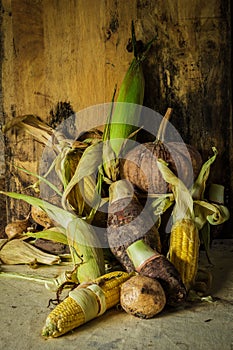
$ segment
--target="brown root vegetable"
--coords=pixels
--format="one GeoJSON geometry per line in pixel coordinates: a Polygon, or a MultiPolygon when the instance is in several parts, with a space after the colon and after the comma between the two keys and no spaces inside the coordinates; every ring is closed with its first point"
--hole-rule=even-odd
{"type": "Polygon", "coordinates": [[[27,232],[27,228],[31,225],[30,224],[28,217],[26,219],[22,220],[18,220],[10,223],[6,225],[5,230],[5,232],[8,238],[11,239],[24,233],[25,232],[27,232]]]}
{"type": "Polygon", "coordinates": [[[107,235],[110,248],[112,252],[128,272],[130,272],[136,269],[140,274],[153,278],[158,279],[164,289],[167,299],[168,305],[173,305],[185,299],[186,295],[186,291],[179,274],[171,262],[162,255],[160,253],[161,246],[158,232],[154,225],[152,220],[147,211],[143,208],[134,195],[132,184],[126,180],[120,180],[110,185],[110,195],[108,215],[107,235]]]}
{"type": "Polygon", "coordinates": [[[109,200],[107,228],[107,236],[109,245],[112,252],[129,273],[135,269],[125,250],[134,242],[142,238],[150,247],[158,250],[159,252],[161,249],[160,236],[149,214],[142,206],[134,195],[134,189],[130,182],[126,180],[120,180],[110,185],[109,192],[110,199],[109,200]]]}
{"type": "Polygon", "coordinates": [[[162,311],[165,306],[166,302],[166,297],[163,289],[160,283],[154,279],[145,276],[137,275],[132,277],[121,285],[120,302],[122,307],[126,312],[138,317],[143,318],[151,318],[162,311]]]}
{"type": "Polygon", "coordinates": [[[186,299],[187,292],[179,273],[175,267],[165,256],[160,254],[154,250],[149,247],[144,241],[140,240],[128,247],[127,253],[133,263],[136,270],[139,274],[158,280],[163,288],[166,295],[167,304],[171,306],[175,306],[182,302],[186,299]]]}
{"type": "Polygon", "coordinates": [[[143,191],[150,193],[159,194],[171,192],[171,188],[168,183],[165,182],[158,168],[157,163],[158,159],[162,159],[167,163],[169,167],[184,183],[188,188],[192,185],[194,180],[199,173],[202,163],[202,159],[200,154],[193,146],[180,142],[164,142],[164,134],[168,120],[170,117],[172,111],[169,107],[162,121],[155,142],[147,142],[136,146],[127,153],[124,160],[122,160],[120,167],[120,175],[122,179],[127,179],[135,186],[143,191]]]}
{"type": "Polygon", "coordinates": [[[157,160],[161,158],[166,162],[171,170],[184,182],[187,187],[190,187],[198,174],[202,164],[202,159],[198,151],[194,148],[192,146],[177,142],[170,142],[166,144],[159,141],[157,142],[150,142],[143,144],[137,146],[128,152],[124,160],[122,161],[120,170],[121,178],[129,180],[134,185],[143,191],[150,193],[163,194],[161,193],[171,192],[170,186],[163,179],[157,165],[157,160]]]}

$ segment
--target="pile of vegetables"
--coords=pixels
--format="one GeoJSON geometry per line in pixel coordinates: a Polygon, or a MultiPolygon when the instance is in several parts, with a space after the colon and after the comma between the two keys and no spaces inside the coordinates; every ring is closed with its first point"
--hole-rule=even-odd
{"type": "Polygon", "coordinates": [[[213,148],[214,155],[204,163],[198,151],[193,147],[180,142],[165,142],[164,136],[167,123],[172,111],[169,107],[162,121],[155,141],[138,144],[129,141],[137,138],[138,128],[144,96],[144,80],[142,64],[154,40],[144,46],[143,52],[139,51],[132,23],[132,42],[134,50],[134,57],[121,86],[115,104],[113,95],[112,106],[103,131],[90,129],[75,140],[69,140],[33,115],[19,116],[5,126],[5,132],[13,127],[20,127],[33,135],[36,139],[52,149],[56,155],[50,169],[43,175],[33,174],[28,170],[20,169],[37,177],[38,181],[32,186],[38,191],[38,184],[44,183],[54,192],[59,200],[57,205],[39,198],[36,190],[35,196],[9,192],[0,192],[10,197],[25,201],[31,205],[30,215],[21,222],[8,224],[6,228],[7,239],[2,242],[0,250],[0,260],[6,264],[60,264],[64,257],[43,252],[33,246],[34,239],[46,239],[68,247],[68,254],[71,258],[72,269],[64,275],[54,279],[40,279],[58,292],[67,281],[73,287],[66,298],[58,304],[48,317],[42,332],[43,337],[57,337],[102,314],[108,309],[119,303],[126,312],[141,318],[150,318],[163,311],[166,305],[176,306],[185,301],[190,290],[194,289],[197,278],[200,242],[203,242],[208,253],[209,225],[217,225],[229,219],[229,213],[223,202],[217,203],[206,199],[205,189],[211,166],[217,155],[217,150],[213,148]],[[163,247],[161,224],[164,214],[169,208],[172,222],[168,250],[163,247]],[[62,185],[62,190],[48,180],[49,173],[54,170],[62,185]],[[95,230],[95,226],[105,227],[105,237],[100,237],[95,230]],[[30,229],[30,219],[44,229],[40,231],[30,229]],[[107,206],[107,215],[101,214],[101,209],[107,206]],[[149,198],[149,205],[144,206],[145,197],[149,198]]]}

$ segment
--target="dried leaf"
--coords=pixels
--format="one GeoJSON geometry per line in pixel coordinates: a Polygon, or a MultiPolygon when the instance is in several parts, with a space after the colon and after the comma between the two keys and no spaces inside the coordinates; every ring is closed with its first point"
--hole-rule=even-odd
{"type": "Polygon", "coordinates": [[[11,265],[22,264],[31,264],[33,265],[39,263],[48,265],[59,264],[61,261],[59,257],[57,256],[42,252],[42,251],[34,247],[30,244],[22,240],[14,239],[9,241],[4,245],[0,251],[0,257],[1,261],[5,264],[11,265]]]}
{"type": "Polygon", "coordinates": [[[22,115],[24,116],[19,116],[15,117],[10,121],[6,123],[3,127],[3,132],[5,133],[9,130],[16,127],[29,133],[38,141],[46,145],[50,138],[53,133],[53,129],[43,122],[41,120],[38,116],[32,115],[22,115]]]}
{"type": "Polygon", "coordinates": [[[3,194],[16,199],[23,200],[32,205],[33,206],[38,207],[45,211],[48,214],[49,218],[62,227],[67,228],[70,221],[71,221],[76,218],[76,215],[72,214],[72,213],[43,200],[42,199],[31,196],[26,195],[13,192],[8,192],[0,191],[0,194],[3,194]]]}
{"type": "MultiPolygon", "coordinates": [[[[62,202],[63,208],[67,207],[66,201],[67,197],[74,186],[78,185],[82,180],[82,182],[81,186],[85,186],[85,183],[83,183],[84,179],[97,173],[98,168],[102,163],[102,152],[103,146],[102,142],[98,142],[88,147],[84,152],[79,162],[75,172],[72,178],[64,191],[62,198],[62,202]]],[[[93,195],[93,199],[95,196],[95,188],[92,189],[93,195]]],[[[83,191],[82,195],[85,196],[85,191],[83,191]]]]}

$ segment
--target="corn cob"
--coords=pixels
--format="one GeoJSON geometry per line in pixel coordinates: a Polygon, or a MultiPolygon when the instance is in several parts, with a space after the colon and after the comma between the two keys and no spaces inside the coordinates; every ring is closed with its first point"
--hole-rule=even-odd
{"type": "Polygon", "coordinates": [[[131,275],[125,272],[119,271],[115,271],[104,275],[96,279],[92,282],[81,285],[69,293],[69,296],[52,311],[47,318],[45,325],[42,331],[42,337],[58,337],[98,316],[102,315],[106,310],[116,305],[120,300],[120,285],[127,280],[131,275]]]}
{"type": "Polygon", "coordinates": [[[169,251],[168,253],[169,259],[174,265],[180,273],[182,280],[188,290],[194,283],[197,272],[198,266],[199,247],[200,243],[199,238],[199,233],[197,228],[194,222],[190,219],[183,219],[173,224],[171,231],[169,251]]]}

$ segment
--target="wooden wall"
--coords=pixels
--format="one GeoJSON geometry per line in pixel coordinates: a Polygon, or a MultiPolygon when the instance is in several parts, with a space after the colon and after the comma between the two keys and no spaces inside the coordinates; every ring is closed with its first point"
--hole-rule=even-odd
{"type": "MultiPolygon", "coordinates": [[[[126,48],[130,35],[131,19],[135,21],[137,38],[146,42],[157,33],[158,37],[144,66],[146,85],[145,105],[163,114],[169,105],[175,110],[171,121],[181,134],[185,141],[197,147],[205,158],[211,154],[211,147],[216,146],[220,152],[212,173],[212,181],[222,183],[226,188],[226,201],[232,212],[233,181],[231,80],[232,76],[230,61],[231,57],[230,38],[231,33],[230,12],[230,0],[198,0],[194,2],[186,0],[127,0],[2,0],[1,8],[2,72],[1,124],[20,114],[38,114],[44,121],[51,122],[51,111],[60,102],[69,102],[75,112],[89,106],[110,101],[115,84],[120,84],[132,58],[126,48]]],[[[19,191],[29,183],[29,177],[16,170],[15,165],[20,165],[36,171],[43,148],[27,135],[20,133],[9,133],[5,139],[6,190],[19,191]]],[[[7,213],[7,220],[24,216],[28,209],[20,202],[8,200],[6,205],[7,213]]],[[[226,229],[230,231],[229,223],[226,229]]]]}

